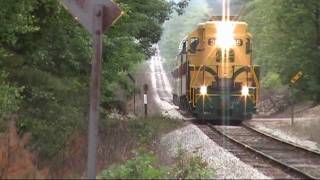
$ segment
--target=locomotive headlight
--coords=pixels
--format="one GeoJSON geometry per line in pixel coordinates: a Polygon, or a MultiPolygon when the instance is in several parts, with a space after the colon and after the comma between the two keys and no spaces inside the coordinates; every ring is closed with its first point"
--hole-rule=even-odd
{"type": "Polygon", "coordinates": [[[247,96],[249,95],[249,87],[247,86],[243,86],[241,92],[242,96],[248,97],[247,96]]]}
{"type": "Polygon", "coordinates": [[[219,22],[217,28],[217,35],[216,44],[221,48],[225,49],[233,47],[235,44],[236,43],[234,37],[234,28],[235,28],[233,23],[229,22],[219,22]]]}
{"type": "Polygon", "coordinates": [[[207,87],[205,86],[201,86],[200,89],[200,94],[203,96],[207,95],[207,87]]]}

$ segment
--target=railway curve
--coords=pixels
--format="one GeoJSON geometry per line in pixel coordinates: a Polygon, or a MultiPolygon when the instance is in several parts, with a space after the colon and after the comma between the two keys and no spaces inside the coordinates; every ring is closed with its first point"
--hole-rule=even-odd
{"type": "Polygon", "coordinates": [[[222,136],[227,140],[237,144],[252,152],[259,155],[259,156],[274,162],[283,167],[281,169],[287,169],[289,173],[293,174],[300,176],[299,178],[303,178],[320,179],[320,172],[318,171],[320,168],[320,154],[288,143],[259,132],[244,125],[240,126],[220,126],[208,125],[212,131],[214,131],[222,136]]]}

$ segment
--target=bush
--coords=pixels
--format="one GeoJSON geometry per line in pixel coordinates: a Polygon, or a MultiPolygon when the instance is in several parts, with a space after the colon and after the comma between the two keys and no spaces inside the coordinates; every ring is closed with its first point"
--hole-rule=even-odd
{"type": "Polygon", "coordinates": [[[143,153],[145,154],[140,154],[131,160],[127,161],[126,164],[122,165],[116,165],[109,168],[109,169],[102,172],[100,177],[97,178],[101,179],[162,179],[167,177],[167,169],[164,167],[156,165],[160,162],[159,161],[158,159],[154,154],[150,153],[143,153]]]}
{"type": "MultiPolygon", "coordinates": [[[[112,130],[120,131],[116,127],[118,124],[128,131],[127,133],[122,131],[121,130],[122,136],[117,138],[118,141],[123,141],[122,137],[127,137],[127,141],[126,144],[130,144],[133,140],[135,143],[130,152],[139,152],[134,154],[134,157],[123,164],[118,164],[111,166],[107,169],[102,171],[101,175],[97,178],[106,179],[154,179],[177,178],[184,178],[182,179],[191,178],[212,178],[214,174],[213,171],[208,168],[208,164],[199,156],[190,156],[184,150],[179,150],[178,154],[174,161],[171,165],[167,165],[159,161],[159,157],[153,152],[158,152],[155,143],[162,135],[182,125],[181,121],[177,121],[163,117],[150,117],[148,118],[144,118],[132,120],[122,120],[122,121],[110,119],[106,121],[102,121],[100,127],[108,128],[110,129],[100,129],[101,132],[108,132],[117,137],[117,132],[112,132],[112,130]],[[131,151],[137,148],[139,148],[139,151],[131,151]]],[[[115,142],[111,138],[103,137],[109,142],[115,142]]],[[[115,150],[117,151],[121,148],[117,148],[115,150]]]]}
{"type": "Polygon", "coordinates": [[[158,157],[153,153],[146,153],[142,149],[133,159],[129,160],[123,165],[115,165],[106,170],[102,171],[101,175],[97,178],[102,179],[166,179],[170,178],[181,179],[209,179],[214,177],[214,171],[209,168],[207,162],[203,160],[201,156],[191,156],[187,154],[183,149],[179,149],[174,165],[168,167],[160,164],[158,157]]]}
{"type": "Polygon", "coordinates": [[[20,94],[20,93],[22,90],[22,88],[19,88],[15,86],[13,86],[5,82],[5,80],[7,76],[4,72],[0,72],[0,114],[0,118],[5,115],[12,113],[18,110],[19,108],[20,101],[22,98],[20,94]]]}
{"type": "Polygon", "coordinates": [[[281,86],[282,85],[281,81],[280,76],[279,74],[273,72],[269,72],[265,77],[262,82],[263,87],[267,89],[275,89],[281,86]]]}
{"type": "Polygon", "coordinates": [[[181,126],[181,121],[178,121],[170,119],[166,117],[151,117],[147,118],[143,118],[135,120],[130,122],[130,131],[131,129],[133,135],[137,136],[142,144],[147,144],[151,143],[161,135],[169,132],[181,126]]]}
{"type": "Polygon", "coordinates": [[[0,72],[0,131],[4,130],[5,124],[3,121],[7,118],[6,117],[15,112],[19,109],[21,100],[22,98],[21,94],[20,94],[23,88],[19,88],[15,86],[13,86],[5,82],[5,80],[7,76],[4,72],[0,72]]]}
{"type": "Polygon", "coordinates": [[[179,148],[178,153],[176,159],[176,163],[171,172],[172,176],[178,179],[209,179],[213,177],[214,175],[214,171],[210,169],[209,168],[207,162],[202,159],[202,157],[198,156],[189,156],[183,149],[179,148]]]}
{"type": "Polygon", "coordinates": [[[21,104],[21,109],[17,123],[18,130],[20,135],[24,134],[26,132],[30,132],[32,135],[31,141],[29,145],[30,149],[38,153],[41,160],[47,160],[52,159],[57,160],[56,156],[63,151],[67,140],[73,132],[85,129],[86,125],[87,105],[87,89],[85,85],[81,83],[79,79],[75,78],[62,78],[46,72],[30,68],[22,68],[16,78],[21,82],[19,83],[25,85],[23,102],[21,104]]]}

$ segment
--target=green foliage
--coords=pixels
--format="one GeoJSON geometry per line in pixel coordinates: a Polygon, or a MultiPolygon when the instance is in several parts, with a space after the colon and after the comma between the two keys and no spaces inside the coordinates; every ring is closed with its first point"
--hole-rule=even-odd
{"type": "Polygon", "coordinates": [[[179,148],[178,153],[176,159],[177,162],[173,168],[170,175],[178,179],[208,179],[212,178],[215,174],[213,170],[209,168],[207,162],[202,159],[202,157],[198,156],[191,156],[186,153],[183,149],[179,148]]]}
{"type": "Polygon", "coordinates": [[[151,143],[157,138],[161,135],[171,131],[172,130],[180,126],[181,126],[181,122],[176,120],[174,120],[164,117],[150,117],[148,118],[142,118],[135,121],[130,124],[131,130],[133,135],[139,138],[140,143],[144,144],[148,144],[151,143]]]}
{"type": "Polygon", "coordinates": [[[263,87],[267,89],[273,89],[281,87],[282,84],[280,79],[280,75],[276,73],[272,72],[268,72],[268,73],[264,78],[262,82],[263,87]]]}
{"type": "Polygon", "coordinates": [[[15,86],[11,85],[6,82],[6,78],[7,76],[4,72],[0,72],[0,132],[1,132],[6,129],[5,128],[6,126],[5,121],[11,114],[16,112],[18,111],[21,104],[22,97],[21,93],[23,90],[23,88],[19,88],[15,86]]]}
{"type": "Polygon", "coordinates": [[[21,98],[22,100],[21,91],[24,89],[22,88],[18,88],[7,83],[6,83],[5,79],[7,76],[4,72],[0,72],[0,119],[12,113],[17,111],[19,109],[21,98]]]}
{"type": "Polygon", "coordinates": [[[104,170],[98,178],[99,179],[163,179],[167,177],[167,168],[166,168],[162,166],[158,166],[159,162],[158,158],[153,154],[151,153],[141,153],[132,159],[127,161],[124,165],[115,165],[106,170],[104,170]]]}
{"type": "Polygon", "coordinates": [[[16,3],[14,3],[10,0],[1,0],[0,3],[1,10],[0,11],[0,25],[1,23],[0,32],[1,36],[0,40],[0,44],[13,45],[18,41],[19,35],[24,34],[35,31],[39,28],[38,27],[34,25],[35,21],[35,18],[31,13],[36,2],[35,0],[22,0],[16,3]]]}
{"type": "Polygon", "coordinates": [[[210,18],[208,6],[204,3],[198,3],[195,1],[191,1],[189,5],[185,10],[185,13],[181,16],[176,13],[172,15],[171,19],[164,24],[164,30],[163,35],[159,43],[161,54],[166,60],[167,67],[170,69],[174,67],[175,59],[179,52],[179,46],[184,37],[194,29],[197,25],[197,24],[207,20],[210,18]]]}
{"type": "Polygon", "coordinates": [[[320,26],[320,19],[317,13],[319,13],[320,1],[316,0],[301,1],[297,0],[288,0],[284,1],[272,0],[267,1],[261,0],[256,0],[248,3],[247,12],[243,18],[244,20],[248,22],[252,33],[254,36],[254,58],[257,63],[262,66],[263,71],[262,76],[268,74],[267,79],[273,73],[278,74],[282,84],[288,84],[294,74],[301,70],[304,72],[305,76],[299,83],[296,88],[305,94],[310,96],[313,100],[320,101],[320,90],[317,85],[320,84],[320,74],[318,70],[320,66],[318,62],[318,58],[320,55],[319,46],[320,48],[319,40],[320,34],[318,29],[320,26]]]}
{"type": "Polygon", "coordinates": [[[129,160],[125,164],[119,165],[114,165],[107,169],[102,172],[98,179],[168,179],[172,178],[177,179],[209,179],[214,177],[214,171],[209,168],[207,163],[199,156],[191,156],[181,149],[180,148],[177,157],[175,158],[176,162],[171,166],[167,166],[161,165],[161,163],[155,154],[151,153],[147,153],[141,150],[135,157],[129,160]]]}
{"type": "MultiPolygon", "coordinates": [[[[65,10],[58,0],[24,0],[18,1],[0,0],[0,21],[0,71],[5,71],[8,75],[6,84],[0,83],[0,102],[2,107],[0,112],[6,111],[8,113],[19,111],[19,119],[17,123],[20,133],[32,132],[31,148],[39,152],[42,158],[50,159],[62,151],[68,138],[74,131],[86,129],[88,113],[88,103],[90,68],[92,55],[91,38],[81,25],[65,10]],[[24,87],[23,92],[16,87],[24,87]],[[4,105],[2,101],[7,101],[4,105]]],[[[161,23],[168,18],[173,6],[165,0],[151,0],[147,2],[139,0],[128,1],[124,0],[116,0],[126,13],[108,32],[104,38],[103,56],[102,103],[113,100],[115,86],[125,89],[132,89],[125,80],[126,74],[139,62],[143,61],[153,53],[152,45],[159,40],[162,32],[161,23]]]]}

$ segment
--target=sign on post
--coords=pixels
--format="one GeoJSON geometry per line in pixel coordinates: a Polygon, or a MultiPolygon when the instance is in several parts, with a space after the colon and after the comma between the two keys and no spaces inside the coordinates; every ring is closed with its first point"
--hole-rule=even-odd
{"type": "Polygon", "coordinates": [[[300,70],[299,72],[295,74],[295,77],[294,75],[290,81],[293,85],[294,84],[299,80],[302,78],[303,74],[302,70],[301,72],[300,70]]]}
{"type": "Polygon", "coordinates": [[[95,14],[94,9],[96,6],[101,6],[102,10],[101,14],[102,16],[102,32],[104,32],[111,26],[121,17],[122,13],[121,9],[112,1],[110,0],[63,0],[62,2],[64,6],[71,14],[89,33],[94,34],[96,29],[94,27],[94,23],[93,19],[98,14],[95,14]]]}
{"type": "Polygon", "coordinates": [[[88,144],[87,173],[86,174],[88,179],[96,179],[96,163],[97,141],[98,130],[99,110],[100,102],[101,76],[102,54],[102,35],[122,14],[121,10],[113,1],[109,0],[63,0],[62,2],[64,6],[85,29],[92,35],[93,41],[93,54],[91,74],[90,87],[90,100],[89,121],[88,144]]]}

